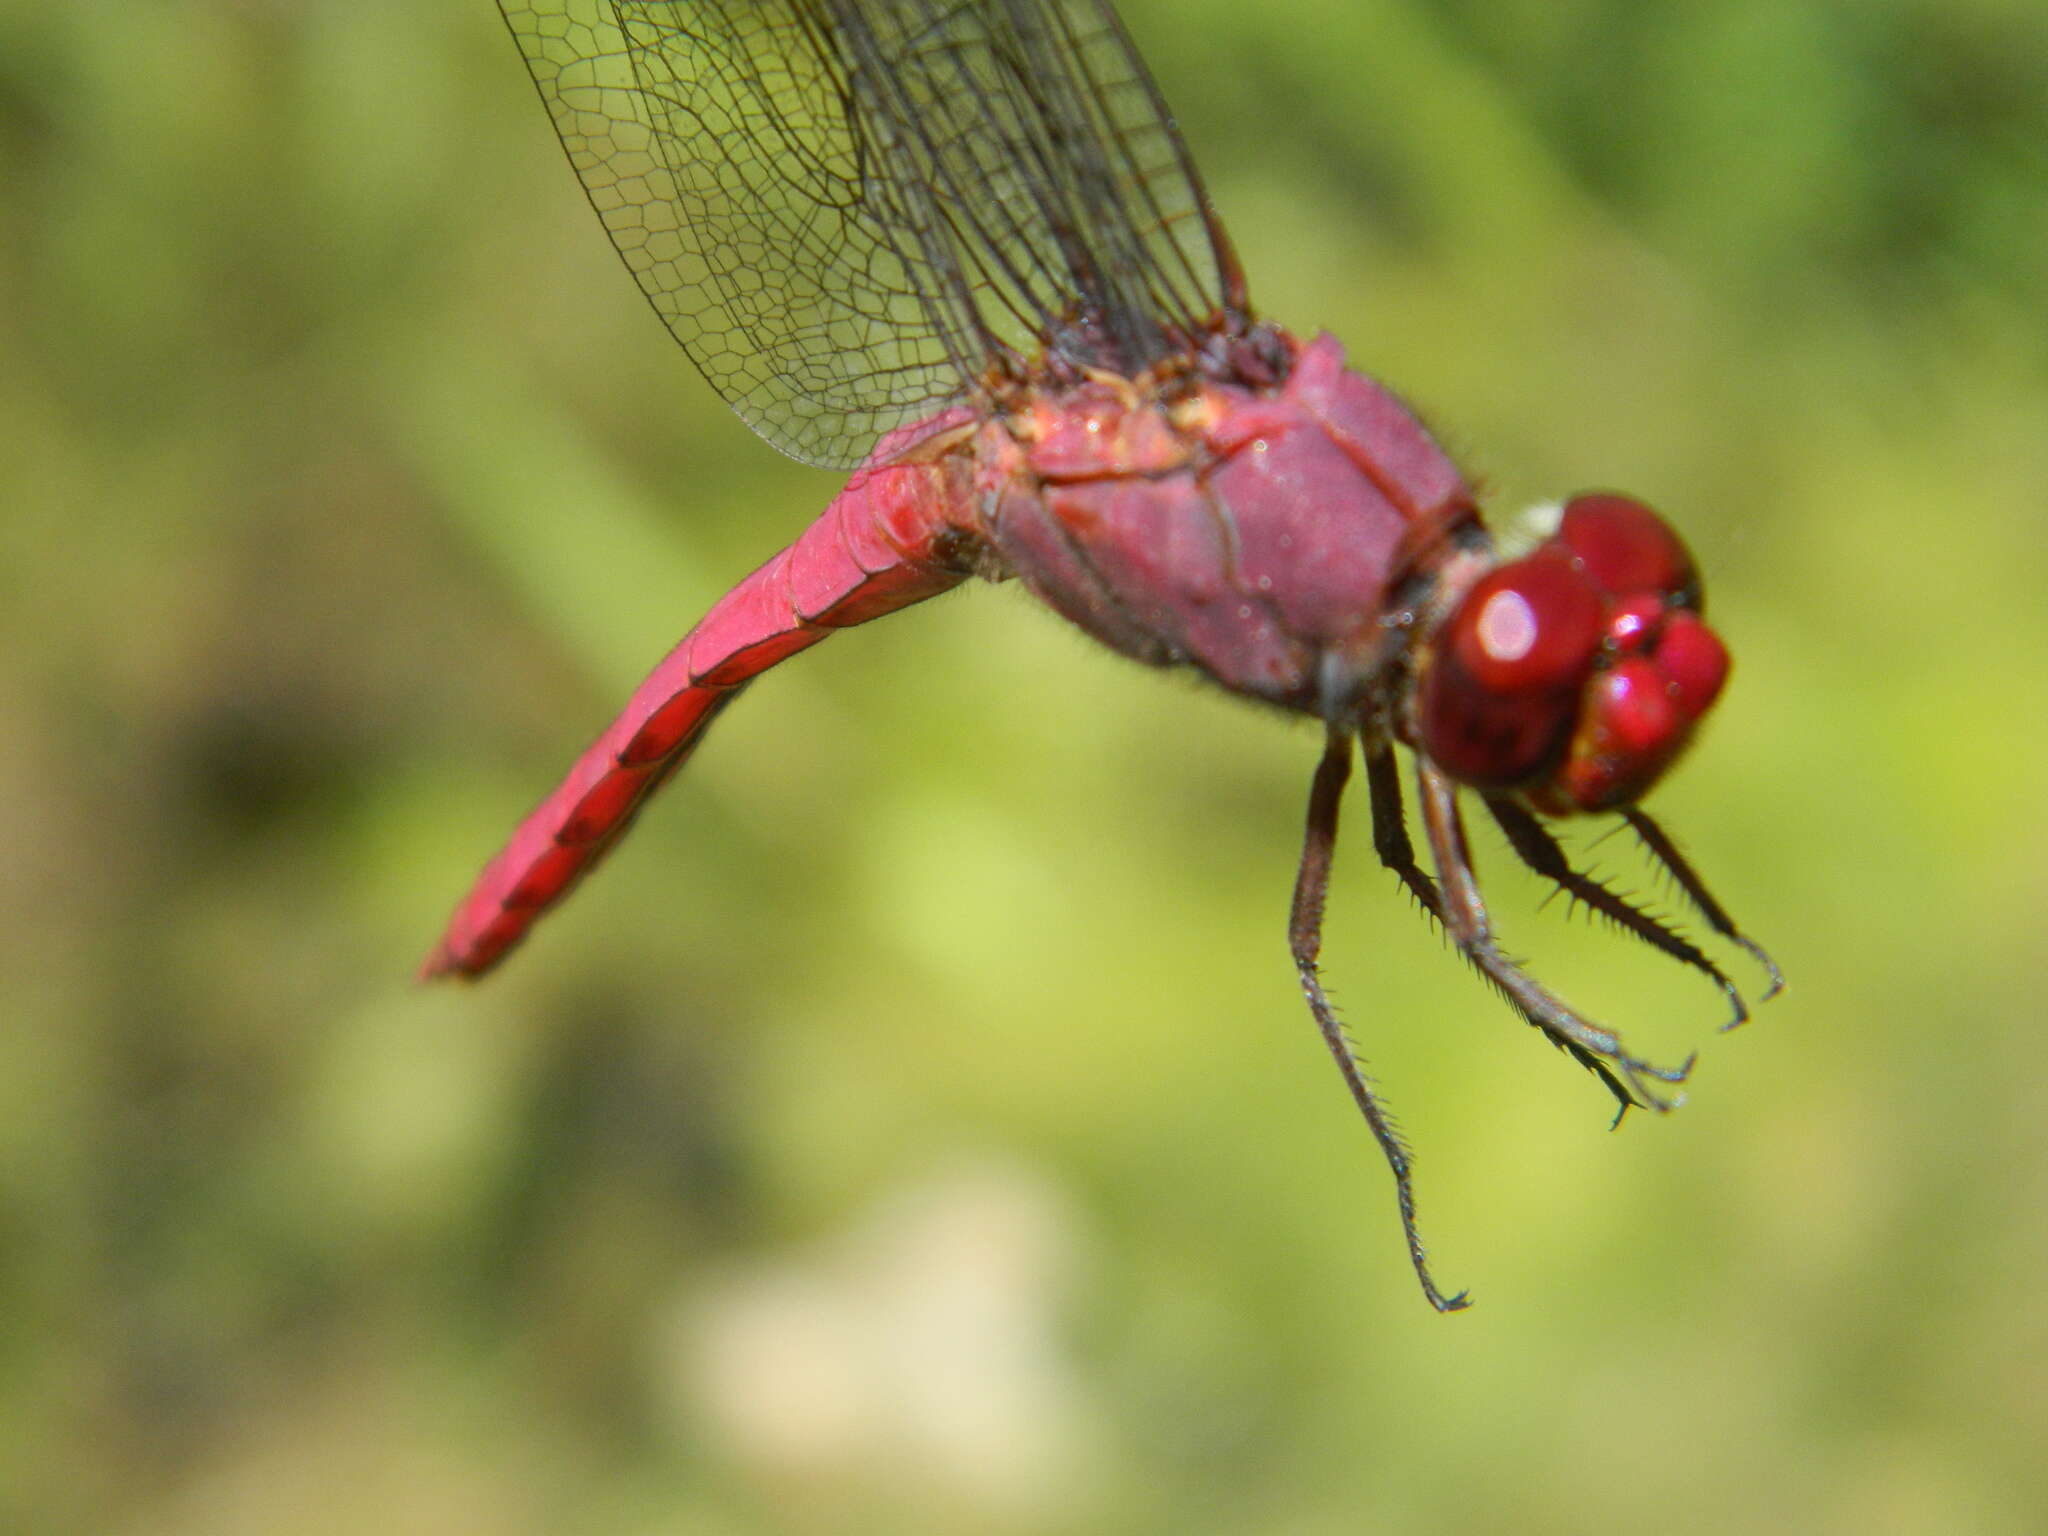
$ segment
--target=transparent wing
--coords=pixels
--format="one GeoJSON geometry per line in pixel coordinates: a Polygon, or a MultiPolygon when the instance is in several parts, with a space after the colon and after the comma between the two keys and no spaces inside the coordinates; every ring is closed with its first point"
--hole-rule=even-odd
{"type": "Polygon", "coordinates": [[[763,437],[803,461],[842,466],[858,462],[884,432],[970,390],[1002,349],[1056,348],[1083,362],[1133,371],[1190,344],[1190,336],[1245,308],[1235,265],[1165,109],[1114,14],[1102,0],[499,0],[569,156],[613,242],[656,310],[723,398],[763,437]]]}

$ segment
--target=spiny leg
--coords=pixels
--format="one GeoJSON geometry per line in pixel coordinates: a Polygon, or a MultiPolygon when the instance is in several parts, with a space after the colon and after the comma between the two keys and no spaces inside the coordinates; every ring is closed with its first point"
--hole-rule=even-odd
{"type": "Polygon", "coordinates": [[[1735,1028],[1748,1019],[1748,1008],[1731,980],[1688,940],[1596,879],[1573,868],[1557,839],[1522,804],[1503,796],[1485,796],[1485,804],[1525,865],[1573,898],[1661,952],[1704,974],[1716,983],[1733,1008],[1734,1017],[1722,1030],[1735,1028]]]}
{"type": "Polygon", "coordinates": [[[1289,941],[1304,995],[1326,1044],[1394,1175],[1401,1223],[1413,1266],[1429,1303],[1442,1313],[1468,1306],[1467,1292],[1445,1297],[1432,1278],[1416,1224],[1409,1153],[1362,1068],[1321,983],[1318,968],[1323,917],[1338,828],[1340,802],[1351,771],[1353,740],[1348,730],[1332,726],[1313,782],[1302,854],[1290,912],[1289,941]]]}
{"type": "Polygon", "coordinates": [[[1586,1021],[1503,954],[1494,937],[1486,908],[1477,886],[1457,804],[1457,784],[1426,758],[1417,757],[1418,793],[1423,821],[1442,888],[1446,926],[1459,947],[1524,1017],[1568,1049],[1575,1046],[1588,1055],[1610,1064],[1628,1086],[1635,1101],[1663,1112],[1674,1105],[1647,1085],[1645,1078],[1676,1084],[1687,1079],[1694,1057],[1675,1069],[1660,1068],[1627,1052],[1618,1034],[1586,1021]]]}
{"type": "MultiPolygon", "coordinates": [[[[1715,932],[1750,953],[1766,972],[1770,982],[1760,1001],[1769,1001],[1783,989],[1784,979],[1779,967],[1759,944],[1742,934],[1661,826],[1640,809],[1630,805],[1620,812],[1653,858],[1671,874],[1679,888],[1715,932]]],[[[1724,1030],[1744,1022],[1738,1018],[1724,1030]]]]}
{"type": "MultiPolygon", "coordinates": [[[[1448,929],[1438,884],[1419,866],[1408,832],[1397,767],[1391,742],[1384,736],[1369,734],[1362,745],[1373,820],[1375,849],[1382,863],[1397,876],[1435,923],[1448,929]]],[[[1516,996],[1503,987],[1461,945],[1461,953],[1528,1024],[1539,1029],[1601,1081],[1617,1101],[1617,1111],[1613,1125],[1617,1127],[1635,1102],[1629,1091],[1598,1056],[1545,1028],[1540,1019],[1525,1010],[1516,996]]]]}
{"type": "Polygon", "coordinates": [[[1370,798],[1375,850],[1383,865],[1393,872],[1435,922],[1443,923],[1442,899],[1436,883],[1419,865],[1409,837],[1393,748],[1384,736],[1372,735],[1362,745],[1370,798]]]}

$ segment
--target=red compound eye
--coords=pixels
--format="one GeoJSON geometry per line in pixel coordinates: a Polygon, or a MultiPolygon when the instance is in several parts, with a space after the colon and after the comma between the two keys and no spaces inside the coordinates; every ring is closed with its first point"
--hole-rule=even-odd
{"type": "Polygon", "coordinates": [[[1697,601],[1697,575],[1688,549],[1663,519],[1645,505],[1629,497],[1603,493],[1575,496],[1564,509],[1556,537],[1580,559],[1589,578],[1607,593],[1623,598],[1639,594],[1683,594],[1697,601]]]}
{"type": "Polygon", "coordinates": [[[1660,753],[1682,727],[1679,709],[1666,688],[1663,672],[1648,659],[1638,658],[1625,661],[1603,674],[1588,694],[1588,713],[1602,739],[1602,748],[1615,755],[1632,759],[1660,753]]]}
{"type": "Polygon", "coordinates": [[[1475,585],[1451,621],[1451,638],[1457,659],[1474,683],[1488,692],[1507,694],[1575,687],[1586,672],[1601,641],[1605,616],[1600,598],[1567,560],[1542,552],[1494,570],[1475,585]]]}
{"type": "Polygon", "coordinates": [[[1643,594],[1614,605],[1607,618],[1606,637],[1617,654],[1626,655],[1645,650],[1657,641],[1666,612],[1666,606],[1662,598],[1654,595],[1643,594]]]}
{"type": "Polygon", "coordinates": [[[1423,682],[1416,720],[1420,747],[1453,777],[1484,789],[1517,789],[1552,815],[1612,808],[1638,798],[1680,756],[1698,721],[1719,695],[1730,669],[1726,649],[1698,615],[1698,577],[1684,544],[1652,510],[1628,497],[1602,494],[1575,497],[1565,506],[1556,535],[1529,555],[1494,570],[1476,582],[1450,616],[1423,682]]]}
{"type": "Polygon", "coordinates": [[[1669,619],[1655,653],[1657,663],[1670,682],[1676,702],[1688,719],[1695,719],[1711,705],[1725,683],[1731,662],[1724,644],[1697,616],[1683,611],[1669,619]]]}
{"type": "Polygon", "coordinates": [[[1566,553],[1552,547],[1494,570],[1474,585],[1448,621],[1435,664],[1430,668],[1419,713],[1424,750],[1453,776],[1478,786],[1504,787],[1522,783],[1554,762],[1573,726],[1581,692],[1598,659],[1607,620],[1606,605],[1566,553]]]}
{"type": "Polygon", "coordinates": [[[1645,504],[1616,494],[1575,496],[1564,508],[1556,534],[1528,556],[1497,568],[1474,584],[1447,621],[1421,683],[1415,718],[1418,747],[1449,774],[1482,790],[1516,790],[1547,815],[1610,809],[1636,800],[1675,762],[1729,675],[1728,651],[1698,615],[1699,581],[1692,559],[1679,537],[1645,504]]]}
{"type": "Polygon", "coordinates": [[[1583,709],[1569,749],[1551,787],[1541,793],[1549,809],[1596,811],[1631,802],[1644,794],[1682,752],[1695,727],[1726,681],[1730,664],[1725,647],[1697,616],[1683,609],[1667,618],[1653,653],[1629,655],[1595,677],[1585,692],[1583,709]]]}

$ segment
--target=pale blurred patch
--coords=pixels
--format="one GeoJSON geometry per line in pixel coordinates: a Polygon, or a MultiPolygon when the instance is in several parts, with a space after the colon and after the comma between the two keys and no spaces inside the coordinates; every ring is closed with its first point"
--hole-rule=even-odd
{"type": "Polygon", "coordinates": [[[967,1157],[883,1196],[841,1230],[812,1245],[769,1256],[705,1284],[691,1278],[663,1319],[656,1357],[667,1427],[681,1441],[713,1436],[725,1457],[767,1483],[853,1493],[893,1483],[973,1515],[1035,1521],[1084,1507],[1096,1472],[1090,1446],[1095,1418],[1062,1333],[1082,1243],[1074,1214],[1049,1182],[1011,1163],[967,1157]]]}

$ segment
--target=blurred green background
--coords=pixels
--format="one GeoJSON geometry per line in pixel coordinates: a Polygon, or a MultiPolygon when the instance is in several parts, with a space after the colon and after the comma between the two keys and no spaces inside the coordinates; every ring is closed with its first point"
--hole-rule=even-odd
{"type": "MultiPolygon", "coordinates": [[[[1721,1038],[1712,989],[1565,914],[1480,838],[1510,943],[1569,994],[1665,1058],[1704,1048],[1688,1106],[1608,1135],[1606,1095],[1467,977],[1376,866],[1356,801],[1327,941],[1330,980],[1418,1152],[1421,1211],[1441,1279],[1478,1300],[1457,1319],[1427,1311],[1401,1254],[1386,1175],[1299,1006],[1283,926],[1316,733],[1107,657],[1011,590],[975,589],[832,642],[750,694],[598,879],[488,986],[415,990],[409,975],[477,865],[708,600],[802,526],[837,485],[752,440],[651,318],[586,210],[492,6],[371,0],[0,1],[0,1529],[28,1532],[675,1532],[2038,1531],[2048,1520],[2048,1118],[2039,1109],[2048,609],[2048,10],[2034,0],[1639,5],[1627,0],[1129,0],[1128,16],[1211,179],[1268,314],[1329,329],[1416,402],[1503,508],[1593,484],[1638,490],[1675,516],[1700,554],[1739,672],[1703,746],[1653,803],[1792,983],[1747,1031],[1721,1038]]],[[[1581,843],[1597,866],[1642,889],[1626,840],[1581,843]]]]}

